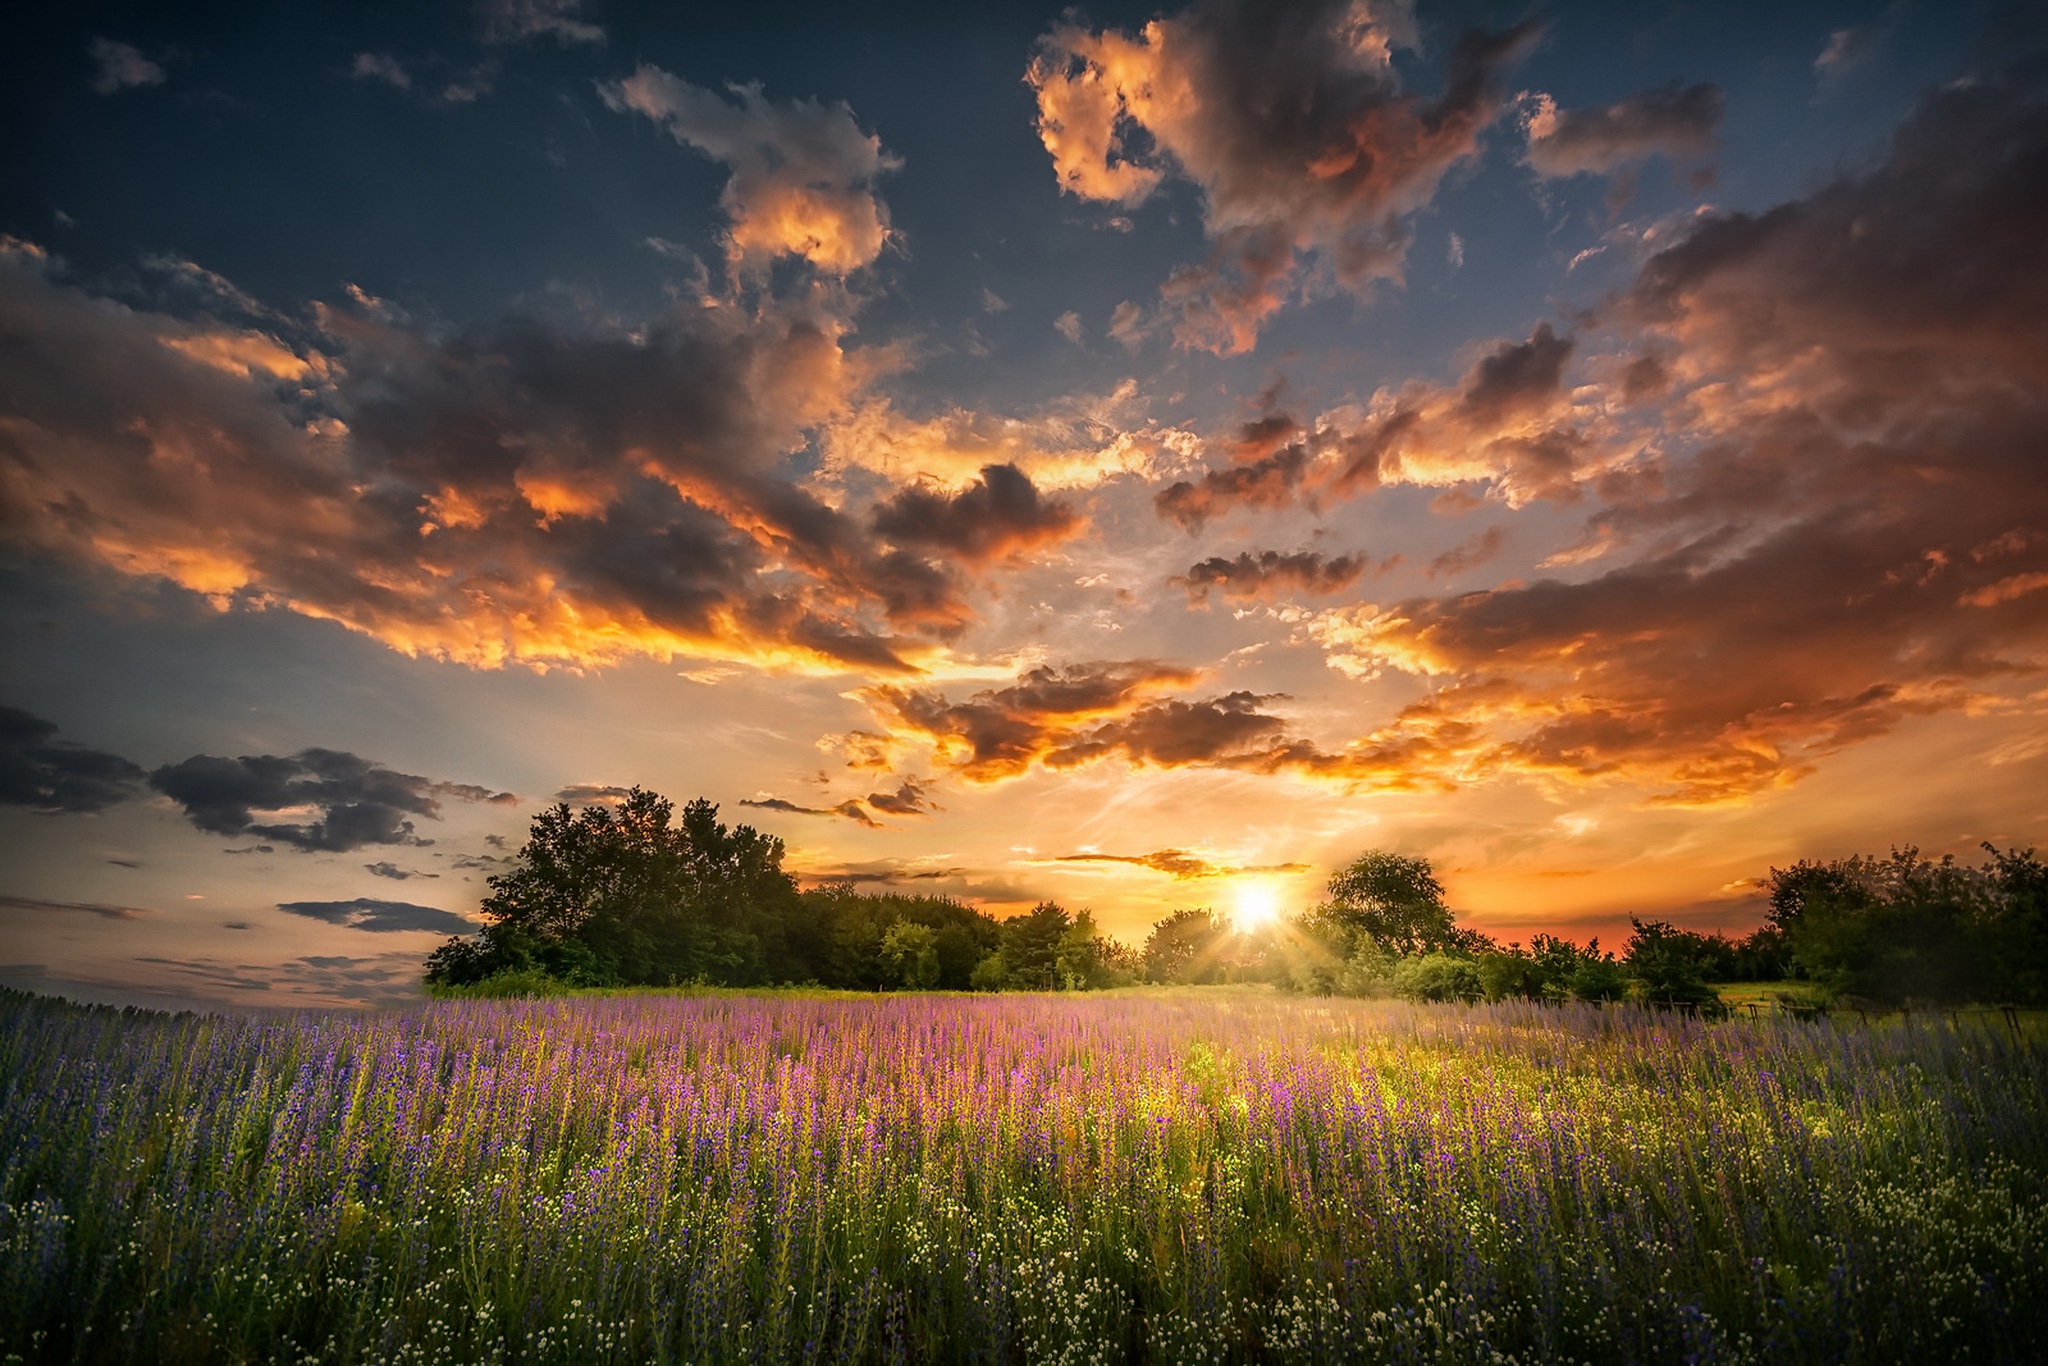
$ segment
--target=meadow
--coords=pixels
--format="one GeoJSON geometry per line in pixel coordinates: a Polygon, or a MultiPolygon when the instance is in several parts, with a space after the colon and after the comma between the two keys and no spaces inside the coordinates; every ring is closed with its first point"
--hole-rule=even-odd
{"type": "Polygon", "coordinates": [[[248,1018],[92,1010],[13,994],[0,999],[0,1358],[37,1361],[344,1362],[1108,1361],[1729,1362],[2031,1361],[2048,1356],[2048,1048],[2006,1030],[1920,1017],[1869,1025],[1777,1018],[1709,1022],[1625,1006],[1437,1005],[1292,997],[1254,989],[1180,989],[1069,995],[650,995],[435,1003],[393,1012],[248,1018]]]}

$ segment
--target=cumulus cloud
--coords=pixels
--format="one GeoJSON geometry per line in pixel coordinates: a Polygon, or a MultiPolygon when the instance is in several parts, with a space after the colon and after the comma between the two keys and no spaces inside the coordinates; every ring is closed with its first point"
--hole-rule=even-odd
{"type": "MultiPolygon", "coordinates": [[[[1361,677],[1396,668],[1431,687],[1380,739],[1450,779],[1511,771],[1568,783],[1625,780],[1681,805],[1732,801],[1797,780],[1827,755],[1931,712],[2015,706],[2048,660],[2048,537],[2048,491],[2037,466],[2048,437],[2048,270],[2036,246],[2048,231],[2048,100],[2030,77],[1958,83],[1929,95],[1897,132],[1882,163],[1761,214],[1708,215],[1642,267],[1633,285],[1591,324],[1640,357],[1656,357],[1653,379],[1633,384],[1634,363],[1618,364],[1602,389],[1642,406],[1642,449],[1629,463],[1575,475],[1600,504],[1587,521],[1587,555],[1618,562],[1588,577],[1505,584],[1488,591],[1332,609],[1306,627],[1334,666],[1361,677]]],[[[1534,415],[1555,414],[1547,365],[1532,383],[1507,386],[1534,415]]]]}
{"type": "Polygon", "coordinates": [[[66,812],[89,813],[102,811],[139,793],[144,775],[141,768],[123,757],[57,738],[58,726],[21,709],[0,704],[0,804],[25,806],[48,813],[66,812]]]}
{"type": "Polygon", "coordinates": [[[441,909],[404,902],[366,898],[332,901],[299,901],[279,903],[277,909],[285,913],[367,932],[432,932],[460,935],[474,931],[475,925],[463,917],[441,909]]]}
{"type": "Polygon", "coordinates": [[[1256,554],[1245,550],[1232,559],[1216,555],[1194,565],[1171,581],[1184,587],[1191,599],[1206,602],[1212,589],[1228,599],[1259,599],[1279,597],[1292,592],[1327,594],[1341,591],[1357,583],[1371,566],[1369,558],[1359,553],[1329,557],[1313,551],[1281,552],[1268,550],[1256,554]]]}
{"type": "Polygon", "coordinates": [[[1412,8],[1401,1],[1328,0],[1288,6],[1216,0],[1152,20],[1138,34],[1061,24],[1044,37],[1026,76],[1038,101],[1039,133],[1063,190],[1085,199],[1124,206],[1142,203],[1170,176],[1187,180],[1200,191],[1211,254],[1176,273],[1164,290],[1180,345],[1228,354],[1251,349],[1261,324],[1307,283],[1304,264],[1360,295],[1376,280],[1399,280],[1410,238],[1409,218],[1431,200],[1445,173],[1477,151],[1479,134],[1503,109],[1499,74],[1530,48],[1539,30],[1532,21],[1502,32],[1467,32],[1449,53],[1443,93],[1432,99],[1404,89],[1393,62],[1394,50],[1418,45],[1412,8]]]}
{"type": "Polygon", "coordinates": [[[1686,86],[1676,81],[1636,93],[1609,106],[1572,110],[1560,109],[1549,95],[1528,96],[1523,116],[1527,163],[1538,176],[1551,179],[1589,174],[1623,177],[1617,195],[1626,199],[1633,171],[1654,156],[1693,166],[1702,177],[1715,152],[1725,100],[1721,88],[1708,82],[1686,86]]]}
{"type": "Polygon", "coordinates": [[[604,100],[613,110],[638,112],[662,126],[677,140],[728,166],[732,173],[720,201],[732,222],[727,235],[728,258],[735,269],[761,270],[783,255],[799,256],[825,272],[841,277],[873,262],[890,240],[889,216],[873,185],[880,175],[901,163],[882,150],[878,137],[861,131],[850,108],[842,102],[829,106],[810,99],[777,104],[766,99],[759,84],[728,86],[731,99],[643,63],[625,80],[599,87],[604,100]]]}
{"type": "Polygon", "coordinates": [[[89,87],[99,95],[111,95],[122,90],[159,85],[166,80],[167,74],[163,66],[147,57],[141,50],[132,45],[96,36],[88,45],[88,53],[94,63],[95,68],[89,87]]]}
{"type": "Polygon", "coordinates": [[[463,801],[510,802],[514,797],[471,785],[440,782],[384,768],[349,753],[314,748],[286,757],[265,755],[234,758],[197,755],[149,774],[149,785],[178,804],[198,829],[230,837],[252,835],[303,851],[344,852],[372,845],[424,845],[411,818],[439,819],[442,797],[463,801]]]}
{"type": "Polygon", "coordinates": [[[1155,511],[1192,533],[1200,530],[1208,521],[1235,506],[1278,507],[1292,503],[1311,466],[1310,434],[1285,415],[1272,415],[1241,425],[1234,440],[1226,443],[1230,465],[1205,471],[1198,479],[1176,481],[1154,497],[1155,511]]]}
{"type": "Polygon", "coordinates": [[[872,521],[877,532],[896,544],[948,553],[963,562],[980,563],[1018,555],[1076,534],[1082,522],[1064,503],[1042,499],[1030,479],[1012,465],[984,466],[977,481],[953,495],[924,486],[907,487],[875,509],[872,521]]]}

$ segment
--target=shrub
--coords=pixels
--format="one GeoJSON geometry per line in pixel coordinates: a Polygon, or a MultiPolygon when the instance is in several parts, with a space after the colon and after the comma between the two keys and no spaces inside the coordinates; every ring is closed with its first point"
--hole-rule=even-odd
{"type": "Polygon", "coordinates": [[[1430,953],[1402,959],[1392,973],[1392,985],[1395,992],[1408,1000],[1437,1002],[1478,999],[1482,994],[1482,983],[1478,964],[1470,959],[1456,958],[1444,953],[1430,953]]]}

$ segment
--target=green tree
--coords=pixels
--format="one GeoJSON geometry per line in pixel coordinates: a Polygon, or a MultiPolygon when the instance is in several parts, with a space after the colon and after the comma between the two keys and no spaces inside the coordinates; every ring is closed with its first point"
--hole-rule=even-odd
{"type": "Polygon", "coordinates": [[[735,985],[810,975],[795,883],[782,869],[783,844],[744,825],[730,830],[716,819],[717,806],[701,798],[685,806],[679,826],[669,799],[636,787],[615,807],[595,803],[576,813],[562,802],[537,814],[512,869],[492,876],[481,909],[488,923],[475,938],[450,940],[428,960],[428,981],[452,986],[508,971],[538,969],[569,982],[588,984],[665,984],[700,979],[735,985]]]}
{"type": "Polygon", "coordinates": [[[880,941],[880,958],[890,967],[900,985],[911,990],[929,990],[937,984],[941,972],[937,944],[937,933],[929,926],[900,919],[891,925],[880,941]]]}
{"type": "Polygon", "coordinates": [[[1431,952],[1405,958],[1394,969],[1391,981],[1395,992],[1410,1000],[1435,1002],[1479,999],[1484,991],[1478,964],[1472,960],[1440,952],[1431,952]]]}
{"type": "Polygon", "coordinates": [[[1644,1000],[1661,1005],[1702,1004],[1717,999],[1706,982],[1691,939],[1697,938],[1665,921],[1630,919],[1634,931],[1624,947],[1623,960],[1629,976],[1638,984],[1644,1000]]]}
{"type": "Polygon", "coordinates": [[[1356,936],[1367,936],[1380,948],[1398,957],[1465,946],[1444,900],[1444,891],[1426,859],[1373,850],[1355,859],[1330,880],[1324,914],[1356,936]]]}
{"type": "Polygon", "coordinates": [[[1073,922],[1068,912],[1056,902],[1039,902],[1031,911],[1002,922],[1001,952],[1008,972],[1009,986],[1027,990],[1054,990],[1060,985],[1060,952],[1073,922]]]}
{"type": "Polygon", "coordinates": [[[1186,983],[1209,980],[1227,931],[1220,917],[1205,909],[1179,909],[1153,924],[1141,953],[1144,973],[1148,981],[1160,983],[1186,983]]]}

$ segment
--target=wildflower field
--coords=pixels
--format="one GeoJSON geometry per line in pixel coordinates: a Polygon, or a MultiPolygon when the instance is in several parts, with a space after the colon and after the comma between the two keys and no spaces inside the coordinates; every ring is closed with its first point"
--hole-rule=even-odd
{"type": "Polygon", "coordinates": [[[58,1361],[1679,1361],[2042,1360],[2048,1340],[2048,1049],[2005,1030],[1924,1020],[1863,1026],[1779,1019],[1709,1023],[1625,1007],[1431,1006],[1188,990],[1057,996],[645,996],[439,1003],[365,1016],[198,1017],[87,1009],[12,994],[0,1000],[0,1357],[58,1361]]]}

